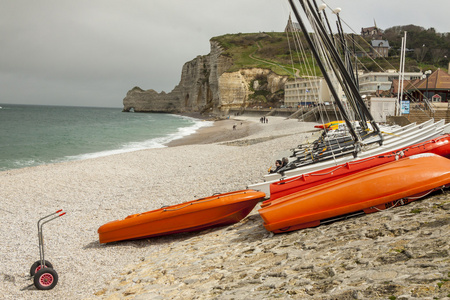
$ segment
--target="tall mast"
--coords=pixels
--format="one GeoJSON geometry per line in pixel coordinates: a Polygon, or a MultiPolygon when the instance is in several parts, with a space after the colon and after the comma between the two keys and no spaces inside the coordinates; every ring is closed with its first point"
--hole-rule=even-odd
{"type": "MultiPolygon", "coordinates": [[[[383,138],[379,128],[364,102],[355,83],[344,64],[339,53],[330,38],[316,10],[310,0],[299,0],[299,2],[314,28],[314,29],[320,40],[320,42],[327,51],[327,59],[331,62],[332,68],[349,100],[353,100],[352,106],[355,113],[360,116],[360,120],[364,120],[366,117],[370,122],[374,130],[379,136],[379,143],[382,144],[383,138]]],[[[292,1],[293,0],[288,0],[298,21],[302,24],[301,28],[305,35],[308,36],[305,25],[303,24],[296,8],[292,1]]],[[[311,44],[312,51],[319,65],[321,64],[321,59],[314,50],[315,50],[314,45],[311,44]]],[[[338,97],[336,100],[340,109],[342,106],[338,97]]],[[[327,73],[321,69],[323,74],[327,73]]],[[[361,125],[365,127],[365,123],[361,125]]]]}
{"type": "Polygon", "coordinates": [[[399,77],[398,90],[399,88],[398,94],[397,111],[397,115],[401,115],[401,106],[403,99],[404,78],[405,59],[406,45],[406,37],[407,33],[405,30],[404,35],[403,39],[402,37],[401,52],[400,64],[399,73],[399,77]]]}
{"type": "Polygon", "coordinates": [[[293,2],[293,0],[289,0],[290,5],[299,24],[306,40],[320,69],[329,88],[332,95],[333,96],[345,122],[350,131],[350,133],[353,138],[355,142],[361,142],[360,137],[357,135],[343,106],[328,74],[318,54],[312,41],[309,36],[309,34],[293,2]]]}
{"type": "Polygon", "coordinates": [[[349,88],[353,98],[358,104],[359,102],[360,107],[371,123],[375,131],[379,134],[381,141],[383,140],[381,133],[378,126],[364,103],[354,82],[351,78],[347,71],[341,58],[336,49],[332,44],[328,36],[325,32],[323,25],[309,0],[300,1],[305,11],[306,11],[304,4],[305,3],[307,4],[310,12],[313,17],[316,21],[316,25],[318,26],[318,32],[322,40],[333,60],[336,64],[339,70],[339,72],[342,76],[346,84],[349,88]]]}
{"type": "MultiPolygon", "coordinates": [[[[345,59],[346,69],[351,79],[356,87],[359,95],[358,81],[357,78],[357,74],[354,72],[353,67],[351,60],[350,50],[349,50],[342,26],[341,20],[339,15],[340,9],[335,9],[334,12],[337,18],[337,22],[338,33],[341,41],[342,49],[345,59]]],[[[354,102],[354,106],[360,118],[361,122],[360,126],[364,128],[364,129],[368,129],[367,124],[367,119],[361,107],[364,104],[358,103],[358,102],[354,94],[350,92],[349,94],[353,96],[351,100],[354,102]]]]}

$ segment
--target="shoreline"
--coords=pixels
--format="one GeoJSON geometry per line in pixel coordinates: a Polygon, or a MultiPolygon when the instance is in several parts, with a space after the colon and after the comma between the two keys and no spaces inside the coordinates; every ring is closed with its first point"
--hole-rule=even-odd
{"type": "MultiPolygon", "coordinates": [[[[158,148],[172,147],[185,145],[204,144],[209,144],[217,142],[222,142],[245,137],[254,132],[249,130],[252,122],[235,120],[233,119],[222,119],[214,120],[209,117],[195,113],[184,113],[182,114],[175,114],[178,116],[196,119],[195,123],[200,123],[204,121],[212,122],[212,125],[198,128],[193,132],[187,135],[181,136],[167,142],[157,142],[158,145],[150,148],[134,149],[127,149],[125,144],[115,149],[103,150],[72,155],[56,158],[52,161],[44,162],[34,165],[15,167],[10,169],[0,170],[0,172],[5,172],[27,168],[48,165],[92,159],[114,155],[158,148]],[[234,124],[239,124],[237,130],[230,132],[234,124]]],[[[154,138],[151,140],[157,140],[160,138],[154,138]]]]}
{"type": "Polygon", "coordinates": [[[229,141],[231,140],[244,138],[260,130],[251,121],[235,119],[227,119],[225,120],[215,120],[212,126],[204,127],[199,128],[197,131],[187,136],[172,141],[166,144],[166,146],[171,147],[199,144],[209,144],[229,141]],[[236,125],[236,129],[233,129],[233,125],[236,125]]]}

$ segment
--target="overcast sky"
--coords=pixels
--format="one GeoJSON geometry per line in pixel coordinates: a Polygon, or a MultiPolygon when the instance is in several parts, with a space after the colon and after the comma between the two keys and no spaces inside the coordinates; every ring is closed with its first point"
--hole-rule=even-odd
{"type": "MultiPolygon", "coordinates": [[[[288,0],[228,0],[224,1],[210,0],[71,0],[0,0],[0,103],[114,107],[122,107],[122,101],[128,90],[136,86],[146,89],[169,92],[179,83],[183,64],[199,55],[209,54],[209,39],[215,36],[237,32],[283,31],[289,15],[288,0]]],[[[361,27],[373,26],[374,18],[379,28],[386,29],[393,26],[413,24],[427,28],[433,27],[439,32],[450,32],[450,0],[419,0],[325,0],[329,7],[342,7],[341,17],[359,34],[361,27]]]]}

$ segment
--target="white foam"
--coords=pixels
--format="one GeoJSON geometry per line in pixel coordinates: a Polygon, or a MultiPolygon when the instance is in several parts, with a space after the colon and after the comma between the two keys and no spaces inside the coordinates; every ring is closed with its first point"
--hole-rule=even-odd
{"type": "Polygon", "coordinates": [[[17,160],[12,163],[18,168],[21,168],[33,166],[39,164],[39,162],[33,159],[24,160],[25,159],[21,160],[17,160]]]}
{"type": "Polygon", "coordinates": [[[215,123],[212,121],[205,121],[183,116],[176,116],[178,117],[193,120],[194,124],[190,126],[178,128],[178,131],[169,135],[155,138],[141,142],[133,142],[125,144],[121,148],[112,150],[107,150],[98,152],[82,154],[73,156],[67,156],[63,161],[83,160],[88,159],[108,156],[122,153],[126,153],[131,152],[148,149],[161,148],[167,147],[166,145],[170,142],[174,140],[183,138],[194,133],[201,128],[211,126],[215,123]]]}
{"type": "Polygon", "coordinates": [[[194,133],[201,128],[205,127],[209,127],[213,125],[215,123],[212,121],[205,121],[183,116],[177,116],[186,119],[192,120],[196,123],[188,127],[185,127],[179,128],[177,133],[171,134],[169,136],[162,138],[163,140],[163,144],[166,144],[174,140],[179,139],[185,137],[194,133]]]}

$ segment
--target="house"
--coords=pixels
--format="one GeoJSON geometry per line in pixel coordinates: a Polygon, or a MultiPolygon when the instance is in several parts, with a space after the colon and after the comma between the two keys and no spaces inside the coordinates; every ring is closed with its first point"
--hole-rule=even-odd
{"type": "Polygon", "coordinates": [[[375,26],[364,28],[361,29],[361,36],[365,38],[368,37],[374,39],[381,39],[383,33],[384,32],[380,29],[375,25],[375,26]]]}
{"type": "Polygon", "coordinates": [[[450,99],[450,74],[440,69],[438,69],[432,73],[428,76],[424,75],[421,79],[411,82],[407,85],[405,85],[405,88],[412,99],[415,99],[423,101],[424,97],[430,101],[437,102],[448,102],[450,99]]]}
{"type": "Polygon", "coordinates": [[[373,58],[384,57],[388,57],[389,47],[390,49],[389,42],[386,40],[372,40],[371,43],[372,48],[371,49],[372,52],[371,55],[373,58]]]}
{"type": "Polygon", "coordinates": [[[291,16],[289,15],[288,23],[287,24],[284,32],[301,32],[301,28],[299,24],[295,22],[292,22],[291,16]]]}

